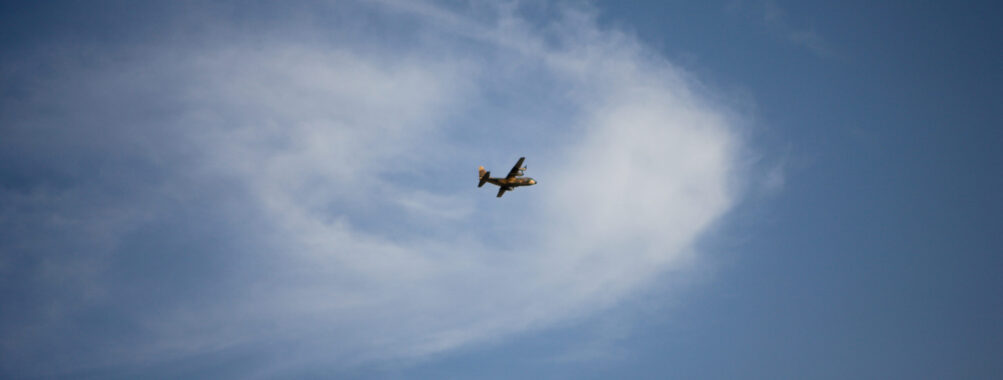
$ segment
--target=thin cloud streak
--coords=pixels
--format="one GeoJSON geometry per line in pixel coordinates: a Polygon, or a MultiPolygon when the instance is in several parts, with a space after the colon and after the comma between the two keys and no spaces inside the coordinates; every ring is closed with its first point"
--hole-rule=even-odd
{"type": "Polygon", "coordinates": [[[814,27],[797,27],[788,20],[787,12],[773,0],[756,1],[733,0],[729,3],[726,8],[728,12],[737,13],[745,13],[748,17],[757,19],[765,26],[789,42],[804,48],[821,58],[829,58],[837,56],[825,39],[815,31],[814,27]]]}

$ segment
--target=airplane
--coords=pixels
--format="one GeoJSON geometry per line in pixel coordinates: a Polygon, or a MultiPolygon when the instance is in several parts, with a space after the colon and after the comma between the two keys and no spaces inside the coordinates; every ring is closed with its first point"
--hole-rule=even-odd
{"type": "Polygon", "coordinates": [[[483,166],[479,166],[479,182],[478,187],[482,187],[486,183],[491,183],[500,187],[496,197],[501,198],[504,193],[516,189],[514,187],[535,185],[537,183],[533,178],[527,177],[523,177],[524,172],[527,168],[522,166],[526,157],[520,157],[518,161],[505,178],[494,178],[490,177],[490,171],[486,171],[483,166]]]}

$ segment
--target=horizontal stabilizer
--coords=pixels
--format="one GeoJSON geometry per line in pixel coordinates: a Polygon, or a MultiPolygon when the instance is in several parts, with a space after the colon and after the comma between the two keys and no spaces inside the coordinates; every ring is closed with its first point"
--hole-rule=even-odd
{"type": "Polygon", "coordinates": [[[490,175],[490,171],[485,171],[481,176],[479,182],[478,187],[482,187],[487,181],[490,175]]]}

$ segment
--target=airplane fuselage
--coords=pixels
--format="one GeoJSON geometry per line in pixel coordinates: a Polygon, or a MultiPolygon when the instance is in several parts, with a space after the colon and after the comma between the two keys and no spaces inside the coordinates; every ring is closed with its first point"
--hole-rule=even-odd
{"type": "Polygon", "coordinates": [[[528,177],[517,177],[515,178],[487,178],[486,182],[494,184],[499,186],[510,187],[528,186],[535,185],[536,181],[532,178],[528,177]]]}

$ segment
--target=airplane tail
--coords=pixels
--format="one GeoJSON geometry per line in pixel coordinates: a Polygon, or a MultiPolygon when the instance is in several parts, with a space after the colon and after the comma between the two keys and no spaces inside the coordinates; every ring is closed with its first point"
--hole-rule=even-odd
{"type": "Polygon", "coordinates": [[[478,187],[482,187],[486,182],[490,175],[490,172],[485,170],[483,166],[479,166],[479,182],[478,187]]]}

